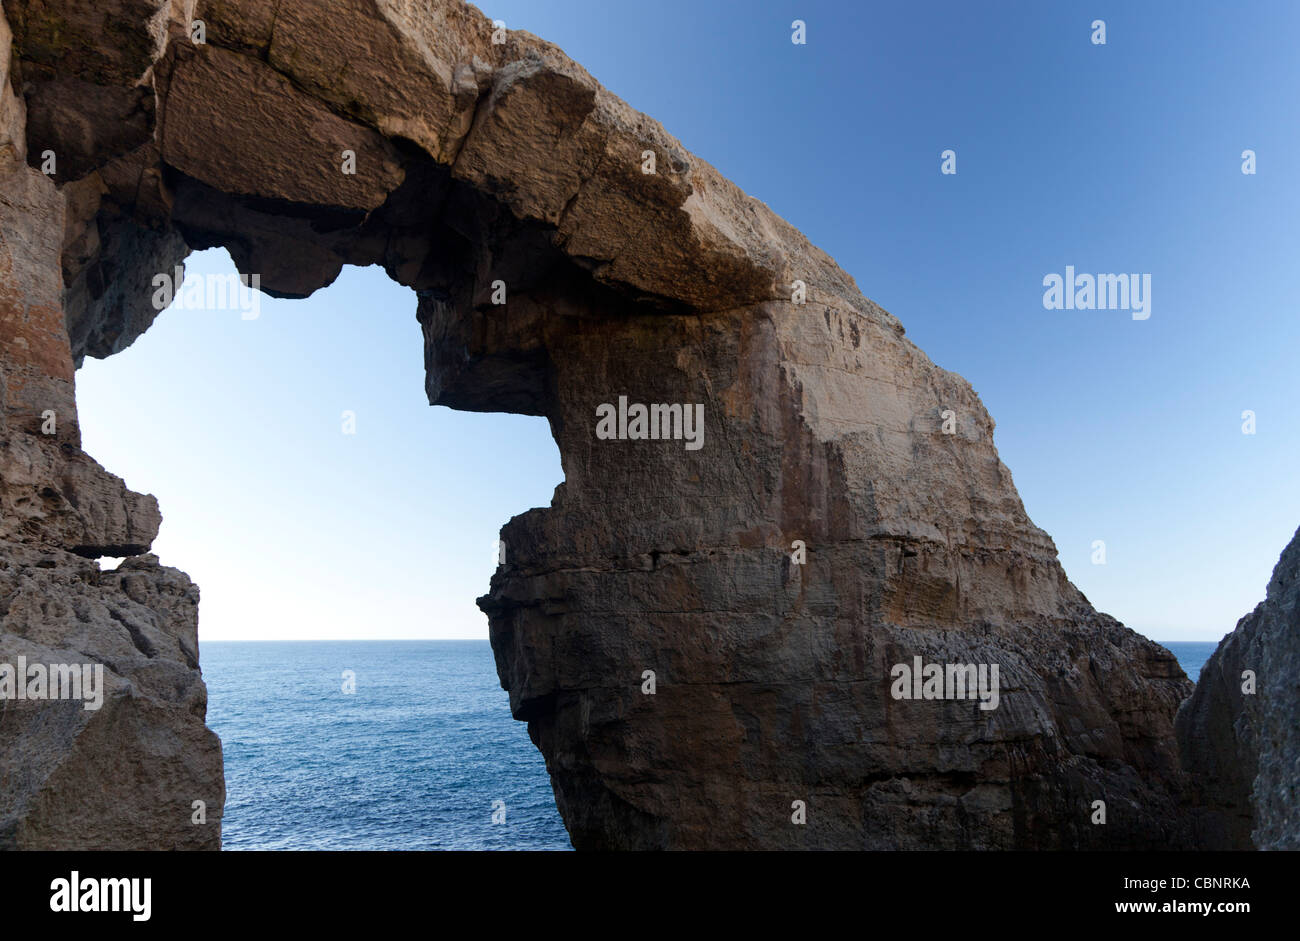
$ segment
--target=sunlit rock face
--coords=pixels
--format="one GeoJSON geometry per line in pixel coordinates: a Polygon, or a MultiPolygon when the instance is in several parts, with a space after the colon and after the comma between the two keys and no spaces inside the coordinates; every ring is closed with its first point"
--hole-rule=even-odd
{"type": "MultiPolygon", "coordinates": [[[[79,450],[72,388],[74,363],[127,347],[157,316],[150,285],[193,249],[220,245],[272,295],[302,298],[332,281],[344,264],[376,265],[417,292],[430,403],[547,417],[566,473],[550,507],[530,510],[504,526],[505,557],[481,603],[510,705],[546,758],[559,807],[578,848],[1165,848],[1192,845],[1172,720],[1192,687],[1169,652],[1094,610],[1063,574],[1052,540],[1030,521],[993,443],[993,423],[967,381],[934,365],[829,257],[549,44],[524,32],[506,32],[461,2],[180,0],[4,1],[13,36],[15,93],[5,88],[3,233],[4,521],[14,579],[32,578],[43,552],[63,579],[47,588],[60,609],[112,604],[131,576],[93,579],[79,557],[146,552],[159,522],[153,499],[132,494],[79,450]],[[967,663],[998,679],[982,699],[942,670],[967,663]],[[39,416],[50,407],[61,416],[57,435],[43,435],[39,416]]],[[[123,630],[143,657],[175,673],[171,700],[132,679],[133,654],[114,672],[136,690],[123,736],[172,738],[174,749],[135,750],[135,765],[175,779],[173,805],[212,794],[208,817],[219,819],[220,758],[204,729],[188,581],[145,557],[135,563],[148,584],[123,620],[72,617],[87,656],[107,661],[123,630]]],[[[87,796],[67,776],[0,789],[11,841],[66,843],[87,796]]],[[[101,778],[133,821],[83,841],[208,846],[129,779],[101,778]]],[[[114,745],[67,724],[59,733],[28,730],[25,745],[70,766],[114,745]]],[[[30,608],[18,630],[6,616],[0,632],[68,643],[73,623],[30,608]]]]}

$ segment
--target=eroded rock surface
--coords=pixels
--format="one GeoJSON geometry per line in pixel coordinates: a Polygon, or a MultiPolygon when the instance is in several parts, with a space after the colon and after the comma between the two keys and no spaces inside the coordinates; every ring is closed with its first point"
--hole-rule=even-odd
{"type": "MultiPolygon", "coordinates": [[[[104,354],[121,348],[151,321],[133,322],[146,309],[128,290],[142,276],[140,252],[126,248],[134,237],[111,232],[130,221],[108,216],[90,241],[84,237],[99,210],[99,192],[86,193],[26,165],[25,103],[11,89],[9,22],[0,14],[0,589],[0,675],[3,694],[0,700],[0,849],[219,849],[224,790],[220,742],[205,724],[206,690],[198,668],[197,589],[182,572],[161,566],[147,551],[161,523],[155,499],[131,491],[81,450],[74,396],[74,351],[104,354]],[[19,696],[19,667],[74,669],[96,687],[74,686],[65,671],[58,699],[52,687],[33,684],[19,696]],[[90,272],[85,260],[102,254],[103,262],[127,268],[126,276],[87,286],[90,272]],[[102,573],[95,557],[131,556],[118,570],[102,573]],[[80,213],[81,249],[69,248],[68,230],[80,213]],[[196,825],[196,801],[202,801],[204,822],[196,825]],[[79,331],[89,315],[99,321],[79,331]]],[[[96,118],[98,97],[58,99],[65,114],[85,104],[96,118]]],[[[184,247],[177,236],[161,234],[160,239],[184,247]]]]}
{"type": "Polygon", "coordinates": [[[6,0],[21,92],[4,114],[29,113],[25,133],[11,134],[13,205],[24,307],[7,322],[3,366],[10,380],[5,502],[20,509],[12,536],[93,555],[117,546],[143,552],[157,526],[156,507],[119,487],[80,452],[71,423],[61,446],[40,437],[33,421],[49,400],[72,413],[72,362],[121,350],[154,319],[145,285],[192,249],[221,245],[272,294],[302,297],[330,283],[344,264],[377,264],[417,293],[430,403],[541,415],[550,421],[566,475],[550,507],[528,511],[505,525],[506,558],[483,599],[502,685],[547,760],[558,804],[578,848],[1166,848],[1191,845],[1172,719],[1192,687],[1170,653],[1095,611],[1063,574],[1052,540],[1030,521],[993,444],[993,422],[966,381],[935,366],[828,256],[548,43],[521,31],[499,31],[472,6],[437,0],[313,0],[275,5],[263,0],[6,0]],[[892,665],[923,661],[1000,665],[1000,705],[986,712],[974,700],[897,700],[890,695],[892,665]],[[597,439],[598,407],[631,401],[704,407],[703,442],[597,439]],[[99,488],[69,507],[41,489],[71,466],[99,488]],[[44,151],[64,156],[53,178],[37,173],[44,151]],[[194,43],[192,21],[203,21],[206,43],[194,43]]]}
{"type": "Polygon", "coordinates": [[[94,700],[85,686],[82,701],[48,699],[5,702],[0,730],[0,847],[34,849],[219,849],[224,790],[220,741],[204,724],[208,694],[198,670],[197,589],[183,573],[160,565],[152,554],[131,558],[114,571],[101,572],[97,563],[53,549],[4,542],[0,544],[0,663],[101,664],[103,680],[94,700]],[[203,803],[205,823],[195,824],[196,800],[203,803]]]}
{"type": "Polygon", "coordinates": [[[1176,728],[1185,766],[1191,774],[1199,843],[1214,848],[1300,850],[1300,687],[1300,529],[1276,564],[1264,601],[1242,619],[1205,664],[1195,692],[1177,713],[1176,728]]]}

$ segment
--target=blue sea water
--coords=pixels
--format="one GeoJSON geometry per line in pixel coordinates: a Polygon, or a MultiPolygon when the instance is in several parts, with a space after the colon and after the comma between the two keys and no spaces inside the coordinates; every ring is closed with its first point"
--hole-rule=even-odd
{"type": "Polygon", "coordinates": [[[442,849],[571,849],[568,837],[555,805],[543,758],[528,738],[526,725],[510,717],[507,694],[500,688],[490,647],[487,641],[343,641],[339,642],[204,642],[201,650],[203,674],[209,689],[208,723],[223,741],[227,794],[223,831],[224,849],[417,850],[442,849]],[[355,672],[355,693],[343,693],[344,671],[355,672]],[[505,823],[493,823],[494,802],[504,802],[505,823]]]}
{"type": "MultiPolygon", "coordinates": [[[[491,649],[487,641],[341,641],[337,642],[205,642],[202,647],[203,673],[209,689],[208,723],[223,741],[227,792],[222,841],[225,849],[417,850],[434,849],[569,850],[569,839],[555,806],[544,761],[527,736],[526,726],[510,717],[506,693],[499,687],[491,649]],[[343,693],[344,671],[355,672],[355,693],[343,693]],[[505,822],[493,823],[494,804],[504,802],[505,822]]],[[[1216,643],[1164,642],[1194,680],[1216,643]]]]}
{"type": "Polygon", "coordinates": [[[1172,652],[1188,677],[1195,682],[1199,680],[1200,673],[1206,661],[1218,646],[1218,642],[1160,641],[1160,643],[1172,652]]]}

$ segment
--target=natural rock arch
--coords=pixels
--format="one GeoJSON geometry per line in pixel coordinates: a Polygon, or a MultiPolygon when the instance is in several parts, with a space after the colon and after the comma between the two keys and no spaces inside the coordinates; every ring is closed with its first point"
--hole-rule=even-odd
{"type": "Polygon", "coordinates": [[[132,493],[80,450],[73,397],[73,364],[125,348],[153,321],[150,281],[197,248],[221,245],[273,295],[304,296],[333,280],[343,264],[376,264],[418,293],[430,403],[546,416],[559,447],[566,478],[551,504],[506,523],[507,559],[483,599],[501,681],[545,759],[576,847],[1169,848],[1191,843],[1171,722],[1191,686],[1170,653],[1094,610],[1063,574],[1050,538],[1030,521],[992,442],[993,422],[966,381],[933,365],[830,258],[547,43],[523,32],[502,33],[461,2],[142,0],[93,3],[8,0],[0,110],[3,490],[0,651],[79,652],[110,665],[110,706],[92,718],[69,709],[55,729],[10,722],[0,739],[42,756],[24,780],[0,785],[0,841],[11,845],[218,846],[217,828],[190,825],[189,802],[204,798],[219,821],[220,747],[205,726],[194,623],[197,594],[185,576],[143,555],[108,575],[82,559],[147,552],[160,520],[154,500],[132,493]],[[1002,696],[993,712],[967,701],[911,702],[890,697],[890,666],[923,662],[999,664],[1002,696]],[[635,403],[704,404],[704,442],[597,439],[596,408],[623,396],[635,403]],[[143,771],[105,786],[114,753],[143,771]],[[1108,802],[1107,826],[1091,824],[1093,800],[1108,802]],[[106,787],[100,806],[86,800],[87,777],[106,787]],[[807,824],[791,824],[792,802],[806,803],[807,824]],[[57,434],[42,434],[42,415],[59,415],[57,434]],[[656,694],[642,692],[643,671],[655,671],[656,694]],[[48,150],[58,161],[53,176],[39,171],[48,150]]]}

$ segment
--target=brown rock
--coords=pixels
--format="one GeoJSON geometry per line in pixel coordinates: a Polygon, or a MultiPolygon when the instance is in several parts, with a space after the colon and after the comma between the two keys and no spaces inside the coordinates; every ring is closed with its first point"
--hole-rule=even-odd
{"type": "MultiPolygon", "coordinates": [[[[1174,711],[1192,688],[1170,653],[1095,611],[1063,575],[1052,540],[1030,521],[992,442],[993,422],[966,381],[935,366],[827,255],[542,39],[514,31],[495,43],[490,21],[454,0],[313,0],[272,9],[263,0],[200,0],[208,44],[192,44],[180,6],[72,3],[53,32],[48,3],[21,2],[14,39],[29,106],[43,112],[27,124],[27,157],[51,146],[74,154],[78,181],[38,179],[25,168],[8,211],[25,247],[7,249],[20,286],[1,303],[12,451],[0,455],[9,502],[27,514],[13,539],[93,556],[115,539],[142,552],[157,521],[82,456],[73,437],[60,464],[31,428],[33,405],[58,393],[69,410],[73,359],[119,351],[152,322],[140,291],[191,247],[222,245],[273,294],[305,296],[333,279],[342,264],[377,264],[418,292],[431,403],[547,416],[567,474],[549,508],[531,510],[506,524],[507,560],[483,599],[503,687],[543,754],[574,845],[584,848],[1163,848],[1193,845],[1173,730],[1174,711]],[[1000,703],[894,698],[891,670],[914,660],[999,666],[1000,703]],[[619,400],[703,407],[701,447],[678,440],[604,440],[596,435],[598,409],[619,400]],[[132,41],[88,58],[72,59],[58,44],[102,45],[105,23],[132,41]],[[106,126],[128,100],[141,100],[140,122],[106,126]],[[79,515],[58,502],[73,466],[79,515]],[[340,172],[342,150],[355,151],[357,174],[340,172]],[[1106,826],[1091,823],[1095,800],[1107,803],[1106,826]],[[83,82],[104,90],[70,98],[83,82]]],[[[149,596],[163,648],[187,633],[189,610],[149,596]]],[[[30,833],[55,833],[76,799],[69,789],[30,833]]],[[[192,724],[183,726],[184,755],[210,754],[192,724]]],[[[160,844],[176,840],[171,816],[156,821],[160,844]]],[[[69,750],[70,732],[45,743],[56,759],[69,750]]],[[[142,746],[140,762],[169,760],[142,746]]],[[[160,706],[160,728],[180,720],[160,706]]],[[[30,811],[5,810],[23,828],[30,811]]]]}
{"type": "Polygon", "coordinates": [[[168,85],[161,143],[163,161],[187,175],[230,194],[304,204],[367,211],[379,205],[400,182],[400,173],[386,141],[373,131],[341,119],[313,99],[298,93],[286,78],[258,60],[210,46],[196,46],[177,55],[168,85]],[[358,172],[343,173],[345,151],[354,154],[358,172]],[[260,146],[247,146],[255,139],[260,146]]]}

